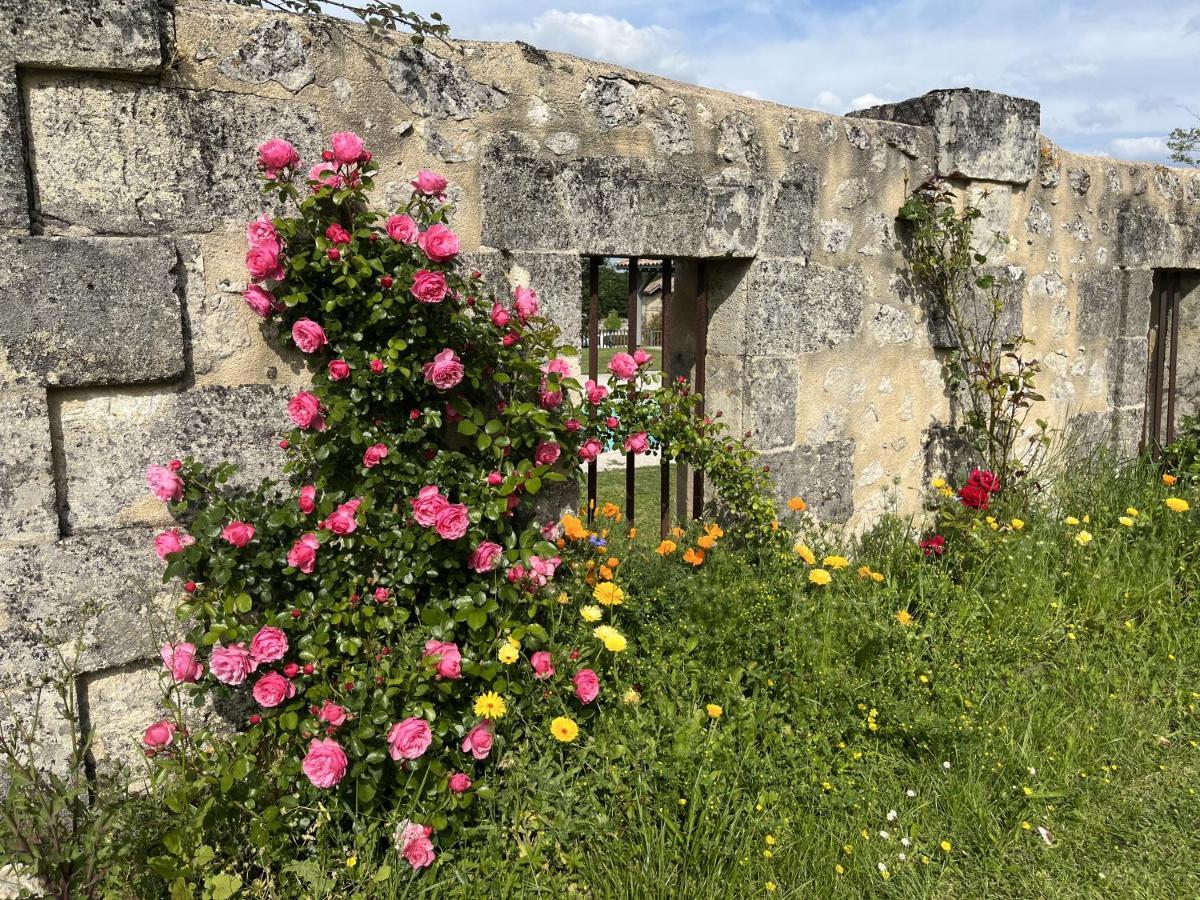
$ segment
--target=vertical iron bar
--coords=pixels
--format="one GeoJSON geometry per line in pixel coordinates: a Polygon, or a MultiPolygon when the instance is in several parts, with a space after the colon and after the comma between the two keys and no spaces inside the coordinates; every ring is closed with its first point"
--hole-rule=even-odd
{"type": "Polygon", "coordinates": [[[1181,272],[1172,272],[1167,280],[1169,295],[1168,315],[1170,322],[1170,329],[1169,374],[1167,394],[1166,421],[1166,445],[1174,440],[1175,432],[1176,368],[1177,370],[1180,293],[1181,272]]]}
{"type": "MultiPolygon", "coordinates": [[[[599,302],[599,274],[600,258],[593,256],[589,258],[589,300],[588,323],[589,356],[588,367],[589,378],[594,381],[598,378],[599,302]]],[[[588,462],[587,477],[587,520],[589,524],[593,522],[598,491],[598,467],[595,459],[588,462]]]]}
{"type": "Polygon", "coordinates": [[[1156,340],[1155,369],[1155,391],[1154,418],[1152,428],[1154,441],[1153,452],[1156,458],[1161,450],[1163,431],[1162,424],[1164,393],[1164,380],[1166,364],[1168,300],[1168,275],[1162,274],[1158,287],[1158,318],[1156,340]]]}
{"type": "MultiPolygon", "coordinates": [[[[637,348],[638,316],[638,292],[640,280],[638,268],[639,260],[635,256],[628,259],[629,268],[627,312],[628,319],[627,332],[629,353],[633,353],[637,348]]],[[[635,520],[635,499],[636,476],[635,465],[636,455],[632,452],[628,452],[626,458],[626,495],[625,512],[628,524],[631,528],[635,520]]]]}
{"type": "Polygon", "coordinates": [[[1153,454],[1154,437],[1153,414],[1156,405],[1155,394],[1155,370],[1157,355],[1157,327],[1159,298],[1158,287],[1159,277],[1157,272],[1154,277],[1151,298],[1151,306],[1147,336],[1147,359],[1144,398],[1145,408],[1143,418],[1142,436],[1139,452],[1149,452],[1153,454]]]}
{"type": "MultiPolygon", "coordinates": [[[[696,352],[694,389],[698,396],[696,415],[702,419],[705,413],[705,404],[703,396],[705,389],[708,319],[707,275],[705,260],[698,260],[697,267],[696,337],[696,352]]],[[[698,519],[702,517],[704,505],[703,471],[698,469],[693,474],[693,518],[698,519]]]]}
{"type": "MultiPolygon", "coordinates": [[[[669,312],[672,305],[673,293],[672,277],[673,273],[672,260],[668,258],[662,261],[661,342],[660,352],[661,358],[661,376],[664,387],[671,381],[669,349],[669,312]]],[[[660,537],[665,539],[670,529],[670,461],[665,443],[660,443],[660,537]]]]}

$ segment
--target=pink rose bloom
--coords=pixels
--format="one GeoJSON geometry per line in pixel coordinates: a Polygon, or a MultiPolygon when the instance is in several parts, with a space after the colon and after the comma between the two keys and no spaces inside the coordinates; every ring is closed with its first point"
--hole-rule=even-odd
{"type": "Polygon", "coordinates": [[[347,362],[343,359],[336,359],[330,361],[328,365],[328,374],[331,381],[339,381],[349,376],[350,372],[350,368],[347,362]]]}
{"type": "Polygon", "coordinates": [[[624,441],[624,449],[627,453],[642,454],[648,449],[648,437],[646,432],[642,431],[631,435],[624,441]]]}
{"type": "Polygon", "coordinates": [[[306,574],[311,574],[315,567],[317,552],[320,545],[314,533],[306,533],[297,540],[289,551],[287,557],[288,564],[306,574]]]}
{"type": "Polygon", "coordinates": [[[529,288],[518,286],[514,292],[514,302],[513,307],[523,325],[529,318],[537,315],[540,307],[537,293],[529,288]]]}
{"type": "Polygon", "coordinates": [[[326,230],[325,235],[328,240],[334,244],[349,244],[352,239],[351,235],[344,227],[337,223],[332,223],[326,230]]]}
{"type": "Polygon", "coordinates": [[[643,366],[652,360],[652,355],[640,347],[633,352],[633,358],[638,367],[643,366]]]}
{"type": "Polygon", "coordinates": [[[426,720],[415,717],[411,717],[391,726],[386,738],[389,746],[389,754],[393,760],[405,759],[410,760],[416,759],[423,755],[430,746],[432,739],[431,728],[426,720]]]}
{"type": "Polygon", "coordinates": [[[293,324],[291,332],[293,340],[298,348],[305,353],[312,353],[320,349],[328,343],[327,337],[322,327],[315,322],[307,318],[301,318],[293,324]]]}
{"type": "Polygon", "coordinates": [[[281,251],[281,243],[276,229],[272,221],[264,213],[247,224],[246,229],[247,244],[252,248],[263,246],[273,249],[277,253],[281,251]]]}
{"type": "Polygon", "coordinates": [[[273,178],[284,168],[294,167],[300,160],[299,155],[295,147],[287,141],[279,138],[271,138],[258,147],[258,165],[263,169],[267,176],[273,178]]]}
{"type": "Polygon", "coordinates": [[[259,678],[252,690],[253,697],[263,708],[273,708],[295,696],[296,690],[292,682],[277,672],[272,671],[259,678]]]}
{"type": "Polygon", "coordinates": [[[196,649],[193,643],[186,642],[179,643],[163,643],[160,652],[164,666],[171,674],[174,681],[182,683],[193,683],[203,676],[204,666],[196,660],[196,649]]]}
{"type": "Polygon", "coordinates": [[[250,648],[251,654],[257,664],[269,663],[277,661],[283,658],[289,649],[289,644],[285,632],[275,626],[263,626],[254,636],[251,641],[250,648]]]}
{"type": "Polygon", "coordinates": [[[460,247],[459,239],[447,225],[438,223],[430,226],[418,239],[417,244],[429,259],[434,262],[444,262],[452,258],[459,253],[460,247]]]}
{"type": "Polygon", "coordinates": [[[353,132],[338,132],[331,135],[331,144],[334,157],[337,163],[345,165],[356,163],[363,154],[364,147],[362,139],[353,132]]]}
{"type": "Polygon", "coordinates": [[[143,741],[146,747],[156,750],[164,749],[172,743],[177,727],[175,723],[164,720],[150,725],[144,732],[143,741]]]}
{"type": "Polygon", "coordinates": [[[388,456],[388,449],[386,445],[382,443],[376,443],[370,447],[364,452],[363,461],[364,468],[372,468],[379,464],[382,460],[388,456]]]}
{"type": "Polygon", "coordinates": [[[437,196],[444,192],[448,184],[447,180],[444,176],[422,168],[418,173],[415,179],[410,183],[418,192],[432,196],[437,196]]]}
{"type": "Polygon", "coordinates": [[[582,424],[577,418],[570,418],[564,424],[564,426],[568,432],[573,433],[577,432],[582,428],[582,424]]]}
{"type": "Polygon", "coordinates": [[[600,690],[599,680],[595,672],[590,669],[581,669],[573,678],[575,693],[581,703],[588,704],[595,700],[600,690]]]}
{"type": "Polygon", "coordinates": [[[170,554],[178,552],[195,542],[195,538],[187,533],[172,528],[159,533],[154,540],[154,548],[156,553],[160,558],[164,559],[170,554]]]}
{"type": "Polygon", "coordinates": [[[503,475],[498,471],[494,471],[489,473],[486,480],[490,486],[499,486],[503,481],[503,475]]]}
{"type": "Polygon", "coordinates": [[[553,557],[549,559],[544,559],[537,555],[530,556],[529,563],[531,572],[539,584],[543,586],[554,578],[557,566],[561,563],[560,557],[553,557]]]}
{"type": "Polygon", "coordinates": [[[316,395],[308,391],[300,391],[289,401],[288,413],[293,423],[300,428],[322,431],[326,428],[320,403],[316,395]]]}
{"type": "Polygon", "coordinates": [[[281,250],[277,245],[261,244],[251,247],[247,252],[245,258],[245,264],[250,276],[256,280],[282,280],[284,273],[280,257],[281,250]]]}
{"type": "Polygon", "coordinates": [[[362,501],[359,497],[340,505],[321,523],[321,527],[339,535],[347,535],[353,533],[357,527],[356,512],[362,501]]]}
{"type": "Polygon", "coordinates": [[[536,447],[534,456],[535,462],[539,465],[552,465],[559,458],[561,451],[560,445],[556,442],[552,442],[540,441],[536,447]]]}
{"type": "Polygon", "coordinates": [[[392,215],[386,221],[386,229],[388,234],[394,241],[411,245],[415,243],[419,236],[419,229],[415,221],[409,215],[392,215]]]}
{"type": "Polygon", "coordinates": [[[240,685],[258,667],[249,650],[241,642],[227,646],[215,645],[210,653],[210,671],[217,680],[227,685],[240,685]]]}
{"type": "Polygon", "coordinates": [[[147,468],[146,477],[148,486],[153,495],[163,502],[177,502],[182,500],[185,486],[183,480],[176,472],[165,466],[152,465],[147,468]]]}
{"type": "Polygon", "coordinates": [[[398,828],[396,832],[397,847],[410,865],[415,870],[430,866],[435,860],[436,855],[430,838],[432,827],[409,822],[405,820],[398,828]]]}
{"type": "Polygon", "coordinates": [[[477,573],[485,573],[495,569],[502,555],[502,549],[500,545],[490,541],[484,541],[471,551],[467,564],[470,569],[477,573]]]}
{"type": "Polygon", "coordinates": [[[314,511],[316,503],[316,489],[314,485],[304,485],[300,490],[298,500],[298,505],[301,511],[307,515],[314,511]]]}
{"type": "Polygon", "coordinates": [[[555,673],[555,669],[552,662],[551,654],[546,651],[537,651],[531,655],[530,662],[534,670],[536,679],[546,679],[552,677],[555,673]]]}
{"type": "Polygon", "coordinates": [[[509,324],[510,318],[509,312],[497,302],[494,302],[490,314],[491,322],[495,327],[503,329],[509,324]]]}
{"type": "Polygon", "coordinates": [[[419,302],[427,304],[436,304],[443,300],[448,290],[445,275],[441,272],[430,271],[422,269],[415,274],[410,292],[419,302]]]}
{"type": "Polygon", "coordinates": [[[416,521],[423,527],[435,526],[438,516],[449,504],[449,500],[440,494],[440,489],[436,486],[430,485],[421,488],[416,499],[410,501],[416,521]]]}
{"type": "Polygon", "coordinates": [[[221,536],[226,542],[235,547],[241,548],[246,546],[254,537],[255,529],[253,525],[239,521],[232,521],[222,529],[221,536]]]}
{"type": "Polygon", "coordinates": [[[434,525],[440,537],[446,540],[457,540],[466,534],[469,524],[469,517],[467,505],[461,504],[449,504],[438,514],[434,525]]]}
{"type": "Polygon", "coordinates": [[[553,373],[565,378],[570,375],[570,363],[565,357],[557,357],[550,361],[543,366],[543,372],[549,374],[553,373]]]}
{"type": "Polygon", "coordinates": [[[339,179],[332,164],[328,162],[319,162],[310,168],[308,175],[308,181],[318,182],[311,188],[315,194],[321,187],[327,187],[332,188],[337,187],[339,183],[339,179]]]}
{"type": "Polygon", "coordinates": [[[482,760],[488,757],[493,745],[494,737],[491,728],[490,720],[484,719],[473,727],[466,735],[461,745],[463,752],[471,753],[476,760],[482,760]]]}
{"type": "Polygon", "coordinates": [[[467,791],[472,785],[472,780],[464,773],[459,772],[453,774],[449,780],[449,788],[451,792],[461,795],[467,791]]]}
{"type": "Polygon", "coordinates": [[[609,392],[607,387],[599,385],[594,381],[590,379],[585,383],[585,393],[590,404],[594,406],[598,405],[607,397],[609,392]]]}
{"type": "Polygon", "coordinates": [[[249,285],[243,293],[244,300],[254,313],[263,318],[268,317],[272,311],[278,310],[280,305],[276,297],[270,292],[258,285],[249,285]]]}
{"type": "Polygon", "coordinates": [[[614,355],[608,366],[608,371],[617,377],[623,380],[631,380],[635,377],[638,367],[636,362],[630,354],[622,352],[614,355]]]}
{"type": "Polygon", "coordinates": [[[337,785],[345,775],[347,767],[347,756],[335,739],[328,738],[322,740],[316,739],[312,740],[302,765],[302,770],[314,786],[324,789],[337,785]]]}
{"type": "Polygon", "coordinates": [[[326,723],[335,727],[340,727],[347,719],[347,714],[344,708],[327,698],[324,702],[317,715],[318,720],[326,723]]]}
{"type": "Polygon", "coordinates": [[[562,390],[549,390],[544,387],[539,390],[538,397],[540,406],[545,409],[555,409],[562,405],[563,397],[562,390]]]}
{"type": "Polygon", "coordinates": [[[459,384],[464,376],[465,370],[461,361],[457,355],[452,349],[446,348],[435,356],[434,360],[425,364],[422,369],[426,383],[431,383],[440,390],[447,390],[459,384]]]}
{"type": "Polygon", "coordinates": [[[457,680],[461,678],[461,652],[455,643],[449,642],[442,642],[431,639],[425,643],[423,657],[437,656],[436,670],[438,677],[450,680],[457,680]]]}
{"type": "Polygon", "coordinates": [[[579,450],[579,455],[584,461],[591,462],[596,460],[602,450],[600,442],[595,438],[588,438],[581,446],[579,450]]]}

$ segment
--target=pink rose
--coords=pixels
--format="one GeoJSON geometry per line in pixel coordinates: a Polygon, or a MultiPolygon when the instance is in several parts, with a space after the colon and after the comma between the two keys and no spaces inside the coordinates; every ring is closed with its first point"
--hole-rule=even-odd
{"type": "Polygon", "coordinates": [[[543,365],[543,372],[547,374],[556,374],[562,377],[566,377],[570,375],[570,363],[565,357],[557,357],[543,365]]]}
{"type": "Polygon", "coordinates": [[[320,402],[314,393],[307,391],[300,391],[289,401],[288,414],[294,424],[300,428],[321,431],[325,430],[325,422],[320,402]]]}
{"type": "Polygon", "coordinates": [[[487,480],[488,485],[493,486],[499,486],[503,481],[503,475],[498,471],[493,471],[488,474],[486,481],[487,480]]]}
{"type": "Polygon", "coordinates": [[[451,792],[461,795],[472,787],[472,780],[464,773],[459,772],[454,774],[450,777],[448,786],[451,792]]]}
{"type": "Polygon", "coordinates": [[[386,738],[389,748],[389,754],[393,760],[405,759],[410,760],[416,759],[423,755],[430,746],[432,739],[431,728],[426,720],[415,717],[411,717],[391,726],[386,738]]]}
{"type": "Polygon", "coordinates": [[[430,866],[435,860],[436,855],[430,838],[432,827],[409,822],[405,820],[397,830],[396,835],[397,847],[410,865],[415,870],[430,866]]]}
{"type": "Polygon", "coordinates": [[[298,500],[298,506],[303,513],[307,515],[314,511],[316,503],[316,489],[314,485],[304,485],[300,490],[298,500]]]}
{"type": "Polygon", "coordinates": [[[350,372],[350,368],[347,362],[343,359],[336,359],[330,361],[327,368],[329,377],[331,381],[339,381],[349,376],[350,372]]]}
{"type": "Polygon", "coordinates": [[[272,708],[295,696],[296,690],[292,682],[277,672],[272,671],[259,678],[252,690],[253,697],[263,708],[272,708]]]}
{"type": "Polygon", "coordinates": [[[471,753],[476,760],[482,760],[488,757],[493,745],[494,737],[491,728],[490,720],[484,719],[473,727],[466,735],[461,745],[463,752],[471,753]]]}
{"type": "Polygon", "coordinates": [[[204,666],[196,660],[196,649],[194,644],[185,642],[179,643],[164,643],[161,648],[160,653],[165,667],[171,674],[174,681],[182,683],[193,683],[203,676],[204,666]]]}
{"type": "Polygon", "coordinates": [[[247,224],[246,229],[247,242],[249,247],[266,246],[272,248],[278,253],[282,247],[276,228],[271,220],[264,213],[247,224]]]}
{"type": "Polygon", "coordinates": [[[449,505],[449,500],[440,494],[440,489],[436,486],[429,485],[421,488],[416,499],[410,501],[416,521],[423,527],[430,527],[436,524],[438,515],[449,505]]]}
{"type": "Polygon", "coordinates": [[[255,532],[255,527],[251,524],[236,520],[229,523],[222,529],[221,536],[226,542],[235,547],[241,548],[246,546],[253,539],[255,532]]]}
{"type": "Polygon", "coordinates": [[[429,259],[434,262],[444,262],[452,258],[459,253],[460,247],[459,239],[447,225],[439,224],[432,225],[420,235],[417,244],[429,259]]]}
{"type": "Polygon", "coordinates": [[[320,545],[314,533],[306,533],[297,540],[289,551],[287,557],[288,564],[306,574],[311,574],[315,567],[317,552],[320,545]]]}
{"type": "Polygon", "coordinates": [[[364,467],[368,468],[372,468],[379,464],[382,460],[388,456],[388,447],[382,443],[376,443],[368,448],[364,453],[363,460],[364,467]]]}
{"type": "Polygon", "coordinates": [[[579,450],[579,456],[585,461],[590,462],[595,461],[602,451],[602,446],[597,438],[588,438],[581,446],[579,450]]]}
{"type": "Polygon", "coordinates": [[[347,535],[353,533],[357,527],[356,512],[362,501],[359,497],[340,505],[321,523],[321,527],[339,535],[347,535]]]}
{"type": "Polygon", "coordinates": [[[536,316],[539,311],[538,293],[528,288],[519,286],[514,291],[514,302],[513,307],[523,325],[531,317],[536,316]]]}
{"type": "Polygon", "coordinates": [[[275,626],[263,626],[254,636],[251,641],[250,650],[252,656],[257,664],[276,662],[283,658],[289,649],[289,643],[285,632],[275,626]]]}
{"type": "Polygon", "coordinates": [[[532,555],[529,560],[531,574],[538,585],[543,586],[554,578],[557,566],[561,563],[561,559],[557,557],[545,559],[537,555],[532,555]]]}
{"type": "Polygon", "coordinates": [[[419,236],[419,229],[415,221],[409,215],[393,215],[386,220],[386,229],[389,236],[396,242],[410,245],[415,243],[419,236]]]}
{"type": "Polygon", "coordinates": [[[215,645],[210,654],[210,671],[217,680],[225,684],[240,685],[258,667],[249,650],[241,642],[227,646],[215,645]]]}
{"type": "Polygon", "coordinates": [[[588,704],[595,700],[600,690],[599,680],[595,672],[590,669],[580,669],[573,678],[575,693],[581,703],[588,704]]]}
{"type": "Polygon", "coordinates": [[[495,327],[503,329],[510,323],[510,315],[508,311],[497,302],[494,302],[490,314],[491,322],[495,327]]]}
{"type": "Polygon", "coordinates": [[[555,673],[555,669],[552,662],[551,654],[546,651],[537,651],[531,655],[530,662],[534,670],[536,679],[546,679],[552,677],[555,673]]]}
{"type": "Polygon", "coordinates": [[[267,317],[274,311],[278,311],[281,305],[274,295],[259,285],[252,285],[246,288],[243,294],[244,300],[254,313],[263,318],[267,317]]]}
{"type": "Polygon", "coordinates": [[[431,639],[425,643],[423,657],[437,656],[436,670],[438,677],[450,680],[457,680],[461,678],[461,652],[455,643],[449,642],[442,642],[431,639]]]}
{"type": "Polygon", "coordinates": [[[577,418],[572,418],[567,420],[564,424],[565,429],[569,432],[572,433],[578,432],[582,428],[582,424],[577,418]]]}
{"type": "Polygon", "coordinates": [[[648,363],[652,360],[652,355],[640,347],[633,352],[633,358],[638,367],[641,367],[648,363]]]}
{"type": "Polygon", "coordinates": [[[279,138],[271,138],[258,147],[258,164],[268,177],[274,178],[280,170],[296,166],[300,160],[299,155],[295,147],[287,141],[279,138]]]}
{"type": "Polygon", "coordinates": [[[331,135],[331,142],[334,158],[337,163],[345,165],[356,163],[362,155],[364,150],[363,142],[359,136],[353,132],[338,132],[331,135]]]}
{"type": "Polygon", "coordinates": [[[447,390],[454,387],[461,382],[465,372],[464,366],[457,355],[452,349],[446,348],[437,354],[432,362],[424,364],[422,369],[426,383],[431,383],[440,390],[447,390]]]}
{"type": "Polygon", "coordinates": [[[534,456],[536,464],[541,465],[551,465],[556,462],[560,455],[561,451],[560,445],[556,442],[552,442],[540,441],[536,447],[534,456]]]}
{"type": "Polygon", "coordinates": [[[347,756],[335,739],[312,739],[301,768],[314,786],[324,789],[337,785],[345,775],[347,767],[347,756]]]}
{"type": "Polygon", "coordinates": [[[585,392],[589,403],[594,406],[598,405],[607,397],[609,392],[607,387],[599,385],[594,381],[590,379],[585,383],[585,392]]]}
{"type": "Polygon", "coordinates": [[[628,436],[624,443],[624,449],[627,453],[642,454],[648,449],[648,436],[646,432],[641,431],[628,436]]]}
{"type": "Polygon", "coordinates": [[[338,186],[339,179],[332,164],[328,162],[320,162],[311,167],[308,173],[308,180],[317,183],[312,186],[314,194],[322,187],[334,188],[338,186]]]}
{"type": "Polygon", "coordinates": [[[317,715],[318,720],[326,723],[335,727],[340,727],[347,719],[347,714],[344,708],[327,698],[324,702],[317,715]]]}
{"type": "Polygon", "coordinates": [[[617,377],[623,380],[631,380],[635,377],[638,367],[636,362],[630,354],[621,351],[613,356],[608,365],[608,371],[617,377]]]}
{"type": "Polygon", "coordinates": [[[427,304],[436,304],[443,300],[448,290],[445,275],[441,272],[432,271],[421,269],[414,275],[413,284],[410,290],[412,294],[419,302],[427,304]]]}
{"type": "Polygon", "coordinates": [[[470,569],[477,573],[484,573],[494,570],[502,556],[502,549],[500,545],[490,541],[484,541],[471,551],[467,564],[470,569]]]}
{"type": "Polygon", "coordinates": [[[182,500],[185,486],[182,478],[173,470],[164,466],[152,465],[147,468],[146,477],[148,486],[153,495],[163,502],[177,502],[182,500]]]}
{"type": "Polygon", "coordinates": [[[466,534],[469,524],[469,517],[467,505],[461,504],[448,504],[438,515],[435,521],[435,527],[440,537],[446,540],[457,540],[466,534]]]}
{"type": "Polygon", "coordinates": [[[172,527],[160,533],[154,538],[154,548],[156,553],[160,558],[164,559],[170,554],[178,552],[195,542],[195,537],[172,527]]]}
{"type": "Polygon", "coordinates": [[[156,750],[164,749],[172,743],[177,727],[175,723],[164,720],[150,725],[144,732],[143,741],[146,747],[156,750]]]}
{"type": "Polygon", "coordinates": [[[544,386],[539,390],[538,397],[540,406],[545,409],[555,409],[562,405],[563,397],[562,390],[548,390],[544,386]]]}
{"type": "Polygon", "coordinates": [[[327,227],[325,234],[326,238],[332,243],[336,245],[341,244],[349,244],[353,238],[344,227],[337,223],[333,223],[327,227]]]}
{"type": "Polygon", "coordinates": [[[315,322],[307,318],[301,318],[293,324],[291,332],[293,340],[298,348],[305,353],[312,353],[320,349],[328,343],[327,337],[322,327],[315,322]]]}
{"type": "Polygon", "coordinates": [[[284,272],[280,258],[281,250],[278,245],[264,244],[252,246],[247,252],[245,258],[245,264],[250,276],[256,280],[273,280],[278,281],[283,278],[284,272]]]}
{"type": "Polygon", "coordinates": [[[418,173],[416,178],[410,183],[418,192],[432,196],[441,195],[445,190],[448,183],[446,178],[441,175],[428,170],[421,169],[418,173]]]}

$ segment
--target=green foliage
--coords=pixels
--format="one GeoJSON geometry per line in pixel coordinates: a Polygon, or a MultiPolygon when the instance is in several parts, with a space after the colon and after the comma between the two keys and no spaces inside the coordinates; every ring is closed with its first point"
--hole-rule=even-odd
{"type": "Polygon", "coordinates": [[[449,27],[442,22],[442,16],[436,12],[430,13],[428,19],[389,0],[365,0],[361,2],[342,2],[338,0],[227,0],[237,5],[265,9],[317,18],[327,24],[331,21],[328,17],[330,12],[349,15],[360,21],[370,32],[407,32],[411,34],[413,42],[419,44],[428,36],[444,38],[449,34],[449,27]]]}
{"type": "MultiPolygon", "coordinates": [[[[603,328],[610,331],[618,330],[628,311],[628,275],[606,264],[601,264],[598,269],[598,311],[599,320],[603,328]]],[[[590,299],[590,286],[585,277],[581,287],[581,303],[583,335],[587,334],[590,299]]]]}
{"type": "Polygon", "coordinates": [[[1200,416],[1188,416],[1183,419],[1181,427],[1174,441],[1163,449],[1162,457],[1164,466],[1170,471],[1183,476],[1200,480],[1200,416]]]}
{"type": "Polygon", "coordinates": [[[1200,166],[1200,156],[1197,152],[1200,148],[1200,127],[1192,126],[1185,128],[1177,128],[1173,129],[1167,139],[1167,145],[1170,152],[1172,161],[1191,166],[1200,166]]]}

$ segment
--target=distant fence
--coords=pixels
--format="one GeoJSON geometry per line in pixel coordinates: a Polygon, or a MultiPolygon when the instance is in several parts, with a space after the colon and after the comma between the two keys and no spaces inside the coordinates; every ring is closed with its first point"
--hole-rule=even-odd
{"type": "MultiPolygon", "coordinates": [[[[600,349],[621,347],[622,348],[628,347],[629,343],[627,328],[613,331],[603,330],[598,331],[598,341],[597,345],[600,349]]],[[[662,340],[662,329],[643,329],[640,345],[647,347],[660,347],[662,340]]],[[[587,338],[585,333],[585,348],[589,346],[586,342],[587,338]]]]}

